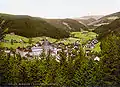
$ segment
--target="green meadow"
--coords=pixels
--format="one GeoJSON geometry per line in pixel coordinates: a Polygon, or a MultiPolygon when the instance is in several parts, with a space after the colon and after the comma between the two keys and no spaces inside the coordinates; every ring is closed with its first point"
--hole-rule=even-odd
{"type": "MultiPolygon", "coordinates": [[[[88,41],[93,39],[96,38],[97,34],[93,32],[72,32],[71,35],[71,37],[62,39],[56,39],[49,37],[41,36],[43,37],[38,37],[28,38],[16,35],[6,34],[5,38],[3,39],[8,40],[10,41],[5,43],[3,42],[1,43],[2,47],[6,47],[16,49],[18,47],[22,47],[31,46],[31,45],[36,43],[46,38],[47,40],[53,43],[53,42],[57,43],[61,43],[59,42],[66,44],[70,44],[76,41],[79,41],[81,45],[82,44],[86,44],[88,41]],[[20,42],[22,43],[16,43],[11,44],[11,41],[12,39],[17,41],[18,42],[20,41],[20,39],[24,41],[25,43],[20,42]],[[31,39],[31,44],[29,44],[29,40],[31,39]]],[[[96,44],[94,49],[92,51],[98,52],[102,51],[100,49],[100,43],[96,44]]]]}

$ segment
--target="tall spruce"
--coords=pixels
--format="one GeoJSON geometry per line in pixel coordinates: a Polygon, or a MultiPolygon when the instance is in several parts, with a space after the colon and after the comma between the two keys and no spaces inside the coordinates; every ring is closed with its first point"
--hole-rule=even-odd
{"type": "Polygon", "coordinates": [[[119,50],[120,46],[120,37],[118,37],[114,34],[110,34],[110,35],[103,39],[101,43],[102,54],[101,69],[103,72],[103,78],[102,78],[104,85],[116,85],[120,84],[120,48],[119,50]]]}
{"type": "Polygon", "coordinates": [[[6,26],[9,21],[5,21],[4,19],[0,18],[0,40],[2,40],[4,38],[5,34],[8,30],[8,28],[6,28],[6,26]]]}

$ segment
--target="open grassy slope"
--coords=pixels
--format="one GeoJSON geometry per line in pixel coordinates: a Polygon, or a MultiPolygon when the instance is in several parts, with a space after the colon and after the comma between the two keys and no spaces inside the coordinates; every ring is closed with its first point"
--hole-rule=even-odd
{"type": "Polygon", "coordinates": [[[39,41],[45,39],[43,38],[47,38],[47,40],[51,42],[56,42],[54,41],[58,40],[50,37],[43,37],[45,36],[41,37],[35,37],[31,38],[32,42],[32,44],[29,44],[29,38],[24,37],[22,36],[16,35],[6,34],[5,38],[3,39],[8,41],[10,42],[1,42],[1,46],[4,47],[6,47],[16,49],[18,47],[22,47],[31,46],[31,45],[36,43],[39,42],[39,41]],[[11,44],[11,40],[17,40],[15,41],[20,42],[20,40],[22,40],[26,43],[13,43],[13,45],[11,44]]]}
{"type": "Polygon", "coordinates": [[[26,42],[30,41],[29,40],[28,38],[16,35],[14,35],[6,34],[5,38],[3,39],[11,41],[11,39],[15,40],[19,42],[20,40],[20,39],[26,42]]]}
{"type": "Polygon", "coordinates": [[[80,39],[81,43],[83,44],[87,43],[88,40],[92,40],[92,39],[96,38],[97,34],[93,32],[85,32],[87,33],[79,32],[74,32],[70,33],[72,34],[74,38],[80,39]]]}

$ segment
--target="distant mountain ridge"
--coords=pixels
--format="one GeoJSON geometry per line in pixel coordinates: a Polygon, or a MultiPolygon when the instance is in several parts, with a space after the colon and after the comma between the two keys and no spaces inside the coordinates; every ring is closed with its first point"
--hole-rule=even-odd
{"type": "Polygon", "coordinates": [[[74,19],[87,26],[91,23],[94,22],[104,16],[102,15],[92,15],[90,16],[85,16],[78,18],[74,18],[74,19]]]}
{"type": "Polygon", "coordinates": [[[99,26],[109,24],[113,21],[120,18],[120,12],[118,12],[104,16],[97,20],[87,25],[99,26]]]}
{"type": "Polygon", "coordinates": [[[104,16],[105,15],[92,15],[88,16],[84,16],[79,18],[80,19],[88,19],[92,18],[96,20],[97,20],[104,16]]]}

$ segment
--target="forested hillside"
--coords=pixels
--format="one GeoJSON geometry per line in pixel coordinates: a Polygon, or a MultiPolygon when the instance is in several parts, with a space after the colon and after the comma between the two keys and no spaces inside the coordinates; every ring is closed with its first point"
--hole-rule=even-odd
{"type": "Polygon", "coordinates": [[[63,29],[57,28],[48,23],[41,18],[26,16],[28,15],[12,15],[4,14],[0,14],[1,19],[5,19],[3,20],[7,21],[7,25],[6,23],[4,27],[7,28],[9,28],[8,33],[13,32],[18,35],[19,35],[27,37],[34,37],[43,36],[47,36],[55,38],[62,38],[67,37],[69,36],[69,32],[67,32],[67,31],[63,29]]]}
{"type": "Polygon", "coordinates": [[[77,31],[75,32],[83,30],[88,30],[88,28],[84,25],[77,21],[73,19],[45,19],[47,22],[58,28],[60,28],[71,32],[75,31],[73,32],[77,31]]]}
{"type": "Polygon", "coordinates": [[[104,16],[101,18],[89,24],[89,25],[98,26],[105,25],[110,23],[114,21],[115,20],[120,18],[120,12],[118,12],[104,16]]]}
{"type": "Polygon", "coordinates": [[[112,32],[118,35],[120,34],[120,25],[119,27],[120,23],[120,19],[117,19],[111,23],[110,24],[101,26],[95,29],[95,32],[98,33],[100,38],[102,38],[103,36],[103,38],[108,35],[108,34],[112,32]]]}

